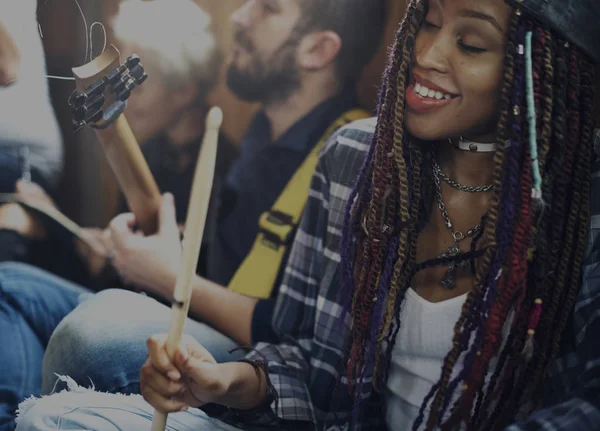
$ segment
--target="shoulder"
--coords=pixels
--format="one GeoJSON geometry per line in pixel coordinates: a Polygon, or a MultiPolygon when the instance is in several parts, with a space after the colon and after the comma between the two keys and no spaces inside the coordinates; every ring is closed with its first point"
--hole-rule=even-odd
{"type": "Polygon", "coordinates": [[[325,145],[320,156],[322,166],[329,174],[331,179],[335,179],[335,181],[349,187],[353,184],[359,174],[374,135],[377,121],[378,120],[374,117],[353,122],[341,128],[334,134],[330,138],[325,145]]]}
{"type": "Polygon", "coordinates": [[[335,151],[345,151],[363,153],[367,152],[374,134],[377,122],[377,117],[372,117],[352,122],[342,127],[332,135],[325,145],[323,150],[323,154],[335,151]]]}
{"type": "Polygon", "coordinates": [[[339,261],[338,249],[339,235],[343,226],[344,214],[348,200],[361,171],[375,131],[376,119],[370,118],[351,123],[338,130],[327,142],[322,151],[317,171],[314,178],[319,186],[319,193],[327,197],[327,204],[323,206],[328,213],[328,228],[329,236],[326,244],[335,260],[339,261]]]}

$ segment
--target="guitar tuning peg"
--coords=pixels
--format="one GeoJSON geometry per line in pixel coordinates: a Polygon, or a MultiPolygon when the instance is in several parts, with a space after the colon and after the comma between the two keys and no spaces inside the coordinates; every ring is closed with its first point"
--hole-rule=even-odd
{"type": "Polygon", "coordinates": [[[131,75],[137,85],[141,85],[147,78],[147,74],[144,71],[142,64],[141,63],[129,70],[130,77],[131,75]]]}
{"type": "Polygon", "coordinates": [[[77,122],[81,122],[85,119],[86,113],[86,109],[85,107],[81,107],[76,109],[73,111],[73,120],[77,122]]]}
{"type": "Polygon", "coordinates": [[[68,102],[69,106],[73,107],[74,108],[78,108],[84,105],[87,99],[87,94],[78,92],[74,92],[69,98],[68,102]]]}
{"type": "Polygon", "coordinates": [[[105,98],[103,94],[101,94],[88,103],[73,110],[73,121],[81,121],[85,120],[89,123],[89,117],[94,115],[101,110],[105,102],[105,98]]]}
{"type": "Polygon", "coordinates": [[[143,73],[143,74],[140,78],[136,78],[135,81],[135,82],[138,86],[142,84],[148,77],[149,76],[145,73],[143,73]]]}
{"type": "Polygon", "coordinates": [[[126,59],[125,66],[130,70],[139,64],[140,64],[140,58],[136,54],[132,54],[126,59]]]}
{"type": "Polygon", "coordinates": [[[124,66],[119,66],[105,77],[104,80],[109,86],[112,86],[121,79],[126,69],[124,66]]]}
{"type": "Polygon", "coordinates": [[[123,91],[130,82],[131,80],[132,79],[128,76],[124,76],[116,82],[112,88],[113,93],[119,93],[123,91]]]}
{"type": "Polygon", "coordinates": [[[85,92],[79,92],[75,91],[69,98],[69,105],[74,108],[78,108],[87,103],[89,99],[103,94],[106,87],[106,85],[101,78],[86,88],[85,92]]]}
{"type": "Polygon", "coordinates": [[[122,91],[117,92],[116,99],[120,101],[126,101],[130,96],[132,92],[135,87],[135,83],[131,82],[132,83],[128,83],[120,90],[122,91]]]}

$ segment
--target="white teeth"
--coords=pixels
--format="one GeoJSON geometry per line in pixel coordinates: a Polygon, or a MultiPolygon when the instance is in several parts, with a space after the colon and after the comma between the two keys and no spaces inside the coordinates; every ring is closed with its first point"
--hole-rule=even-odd
{"type": "Polygon", "coordinates": [[[413,86],[413,91],[422,97],[427,98],[433,98],[437,100],[445,99],[448,100],[452,98],[452,95],[448,94],[444,94],[443,92],[439,91],[432,90],[419,83],[415,83],[414,88],[413,86]]]}

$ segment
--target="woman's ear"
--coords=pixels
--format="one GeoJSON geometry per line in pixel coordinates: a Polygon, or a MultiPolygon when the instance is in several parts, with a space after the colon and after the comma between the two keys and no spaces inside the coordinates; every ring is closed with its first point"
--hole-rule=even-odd
{"type": "Polygon", "coordinates": [[[342,46],[342,41],[339,35],[332,31],[320,31],[311,33],[303,38],[300,44],[298,54],[298,63],[301,69],[316,71],[325,68],[334,62],[340,51],[342,46]]]}

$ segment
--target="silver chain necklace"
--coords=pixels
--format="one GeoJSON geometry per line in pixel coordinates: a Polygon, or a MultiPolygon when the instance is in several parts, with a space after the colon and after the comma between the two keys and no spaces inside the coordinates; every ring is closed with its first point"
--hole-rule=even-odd
{"type": "MultiPolygon", "coordinates": [[[[475,235],[481,231],[482,225],[478,224],[465,232],[455,230],[449,216],[443,201],[440,178],[439,172],[434,168],[434,179],[436,190],[436,195],[439,209],[445,224],[451,234],[453,239],[453,243],[448,250],[442,253],[437,257],[441,258],[454,257],[460,254],[459,242],[475,235]]],[[[456,277],[458,269],[466,267],[470,264],[467,260],[462,262],[452,262],[447,266],[446,273],[440,283],[447,289],[452,289],[456,287],[456,277]]]]}
{"type": "Polygon", "coordinates": [[[456,182],[450,178],[442,171],[435,158],[432,159],[434,175],[438,176],[445,182],[455,189],[465,192],[473,193],[486,192],[490,191],[493,187],[492,184],[484,186],[470,186],[461,184],[456,182]]]}

